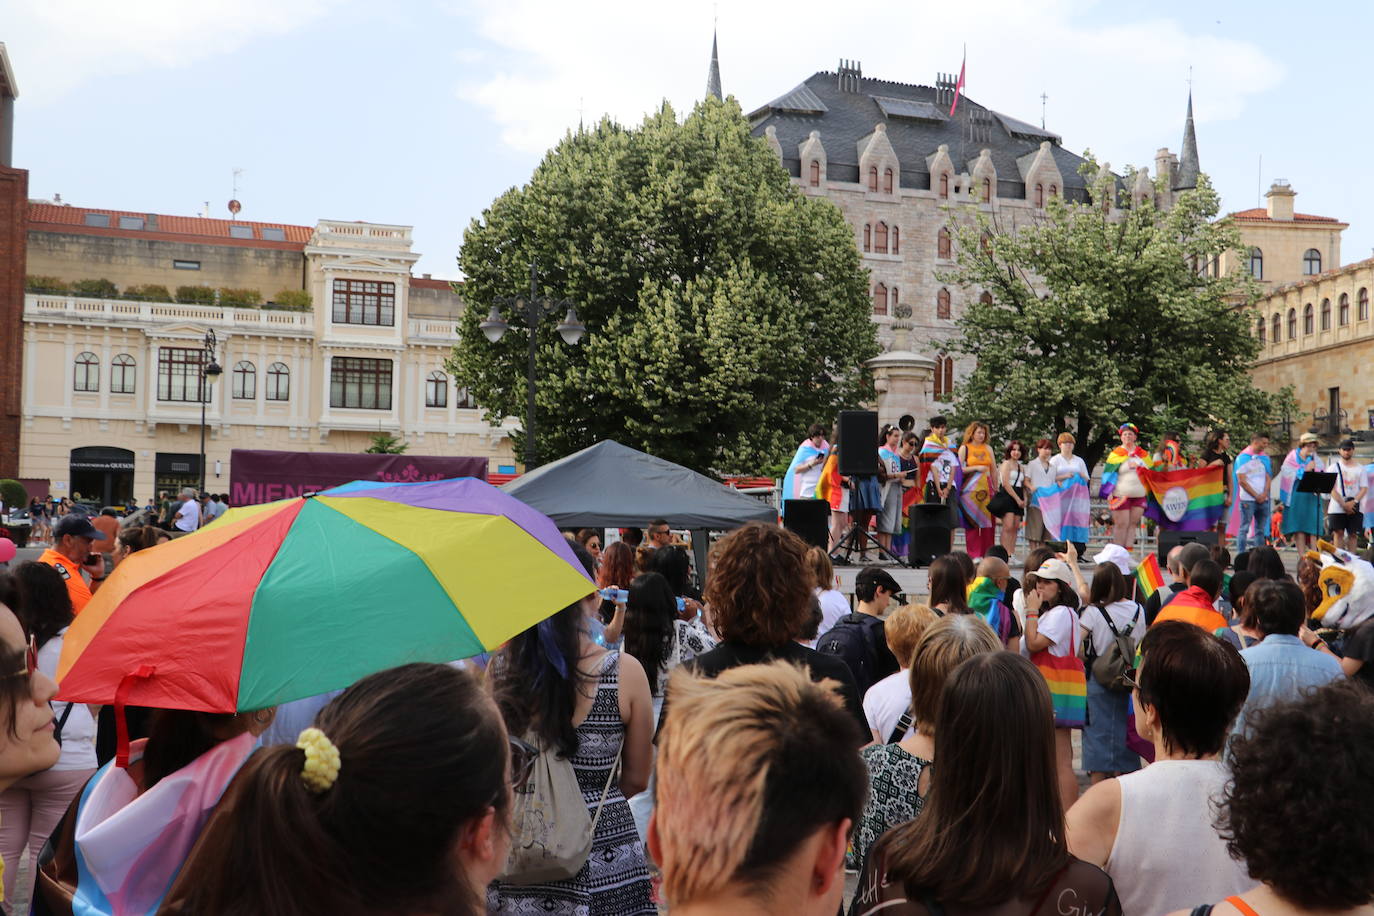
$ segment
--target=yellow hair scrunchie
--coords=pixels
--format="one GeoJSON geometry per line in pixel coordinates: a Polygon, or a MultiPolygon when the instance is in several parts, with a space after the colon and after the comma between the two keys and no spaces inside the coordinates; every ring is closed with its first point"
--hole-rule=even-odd
{"type": "Polygon", "coordinates": [[[341,765],[340,751],[320,729],[313,727],[305,728],[299,735],[296,746],[305,752],[305,762],[301,774],[304,782],[314,793],[321,793],[331,788],[338,776],[341,765]]]}

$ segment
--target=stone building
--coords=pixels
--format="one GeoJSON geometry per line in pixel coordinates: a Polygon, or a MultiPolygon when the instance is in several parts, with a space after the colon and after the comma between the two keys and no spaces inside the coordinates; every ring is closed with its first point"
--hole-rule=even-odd
{"type": "Polygon", "coordinates": [[[494,470],[513,461],[506,427],[490,428],[464,390],[456,388],[442,366],[452,348],[463,303],[447,281],[413,277],[410,227],[328,220],[305,226],[91,209],[36,202],[27,211],[27,272],[31,289],[23,295],[22,428],[18,474],[50,482],[53,496],[78,492],[106,504],[149,498],[155,490],[194,484],[199,480],[202,396],[206,412],[206,489],[227,492],[232,448],[362,452],[378,431],[401,435],[413,454],[488,456],[494,470]],[[202,387],[202,353],[207,330],[215,332],[221,376],[202,387]],[[113,281],[121,296],[134,289],[137,299],[60,289],[94,279],[113,281]],[[259,292],[266,305],[252,306],[224,301],[245,291],[259,292]],[[220,290],[209,302],[193,302],[195,291],[220,290]],[[312,307],[281,307],[308,292],[312,307]]]}
{"type": "MultiPolygon", "coordinates": [[[[872,317],[885,352],[871,363],[879,391],[879,411],[885,421],[910,413],[920,419],[948,407],[954,381],[971,368],[942,350],[968,297],[986,297],[987,291],[963,290],[937,276],[956,265],[952,228],[984,214],[998,232],[1012,232],[1044,216],[1046,202],[1057,195],[1071,201],[1088,202],[1088,183],[1079,171],[1086,160],[1065,148],[1055,132],[985,107],[961,94],[952,114],[956,80],[943,74],[932,87],[864,77],[858,62],[842,61],[836,72],[819,72],[749,114],[752,131],[770,145],[803,193],[827,198],[838,206],[851,226],[871,283],[872,317]]],[[[1119,185],[1119,194],[1151,195],[1159,206],[1168,207],[1177,193],[1195,186],[1199,170],[1190,96],[1181,157],[1160,149],[1155,161],[1158,183],[1142,168],[1130,190],[1119,185]]]]}

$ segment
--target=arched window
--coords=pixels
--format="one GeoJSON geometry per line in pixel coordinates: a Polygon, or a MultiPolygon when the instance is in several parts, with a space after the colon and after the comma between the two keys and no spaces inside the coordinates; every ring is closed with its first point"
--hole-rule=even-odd
{"type": "Polygon", "coordinates": [[[883,192],[887,194],[892,194],[894,190],[894,174],[892,168],[885,168],[883,175],[883,192]]]}
{"type": "Polygon", "coordinates": [[[1308,249],[1304,255],[1304,275],[1316,275],[1321,273],[1321,256],[1318,250],[1314,249],[1308,249]]]}
{"type": "Polygon", "coordinates": [[[888,296],[887,287],[882,283],[878,283],[875,288],[873,294],[873,313],[876,315],[886,315],[888,312],[888,296]]]}
{"type": "Polygon", "coordinates": [[[1320,327],[1323,332],[1331,329],[1331,306],[1329,298],[1324,298],[1321,303],[1320,314],[1320,327]]]}
{"type": "Polygon", "coordinates": [[[954,362],[952,358],[944,354],[939,354],[936,359],[933,380],[933,396],[935,400],[945,401],[949,399],[953,390],[953,372],[954,362]]]}
{"type": "Polygon", "coordinates": [[[1297,325],[1296,310],[1290,307],[1287,314],[1287,338],[1290,340],[1295,339],[1297,335],[1297,325]]]}
{"type": "Polygon", "coordinates": [[[429,373],[426,384],[425,406],[432,408],[442,408],[447,406],[448,376],[440,370],[434,370],[429,373]]]}
{"type": "Polygon", "coordinates": [[[1043,183],[1036,183],[1034,191],[1034,206],[1038,208],[1043,208],[1045,203],[1044,188],[1043,183]]]}
{"type": "Polygon", "coordinates": [[[1281,315],[1277,312],[1273,312],[1271,319],[1271,335],[1274,343],[1277,344],[1281,338],[1281,315]]]}
{"type": "Polygon", "coordinates": [[[277,401],[289,401],[290,377],[290,371],[286,365],[280,362],[274,362],[269,366],[266,376],[267,387],[265,394],[266,400],[277,401]]]}
{"type": "Polygon", "coordinates": [[[1257,318],[1256,335],[1262,346],[1266,341],[1266,325],[1264,317],[1257,318]]]}
{"type": "Polygon", "coordinates": [[[900,253],[900,240],[899,227],[894,225],[891,229],[891,243],[890,248],[891,254],[896,255],[900,253]]]}
{"type": "Polygon", "coordinates": [[[820,164],[818,160],[811,160],[809,167],[809,182],[811,187],[818,187],[820,180],[820,164]]]}
{"type": "Polygon", "coordinates": [[[878,169],[876,165],[869,167],[869,174],[868,187],[869,191],[874,192],[878,191],[878,169]]]}
{"type": "Polygon", "coordinates": [[[460,387],[455,390],[455,407],[462,409],[475,409],[477,405],[469,389],[460,387]]]}
{"type": "Polygon", "coordinates": [[[1250,248],[1249,269],[1249,273],[1255,280],[1263,280],[1263,255],[1261,250],[1257,247],[1250,248]]]}
{"type": "Polygon", "coordinates": [[[888,228],[886,222],[880,221],[877,225],[875,233],[875,242],[874,246],[877,253],[887,253],[888,249],[888,228]]]}
{"type": "Polygon", "coordinates": [[[942,319],[951,319],[951,297],[948,289],[942,288],[937,295],[937,318],[942,319]]]}
{"type": "Polygon", "coordinates": [[[867,223],[864,225],[863,244],[863,250],[869,253],[872,249],[872,225],[867,223]]]}
{"type": "Polygon", "coordinates": [[[256,369],[254,363],[247,361],[238,361],[232,371],[232,397],[236,399],[254,399],[256,395],[256,369]]]}
{"type": "Polygon", "coordinates": [[[135,374],[136,362],[130,354],[118,354],[112,360],[110,392],[118,394],[134,394],[136,389],[135,374]]]}
{"type": "Polygon", "coordinates": [[[993,298],[991,292],[985,291],[979,296],[979,302],[984,305],[993,305],[993,298]]]}
{"type": "Polygon", "coordinates": [[[1307,303],[1304,308],[1303,315],[1303,336],[1310,335],[1314,332],[1314,311],[1312,303],[1307,303]]]}
{"type": "Polygon", "coordinates": [[[101,389],[99,383],[100,365],[98,357],[92,352],[82,352],[75,357],[74,368],[74,390],[80,392],[97,392],[101,389]]]}
{"type": "Polygon", "coordinates": [[[1049,187],[1049,193],[1050,197],[1056,197],[1058,194],[1058,189],[1056,184],[1051,184],[1049,187]]]}
{"type": "Polygon", "coordinates": [[[891,309],[895,316],[897,315],[899,302],[899,288],[895,286],[890,289],[889,296],[891,309]]]}
{"type": "Polygon", "coordinates": [[[951,234],[947,228],[941,228],[937,235],[937,257],[940,259],[950,259],[952,255],[951,251],[952,247],[951,238],[951,234]]]}
{"type": "Polygon", "coordinates": [[[939,190],[939,196],[943,199],[947,199],[949,196],[949,177],[948,173],[943,173],[940,175],[939,190]]]}
{"type": "Polygon", "coordinates": [[[1362,321],[1369,319],[1369,296],[1366,288],[1360,288],[1357,294],[1357,319],[1362,321]]]}
{"type": "Polygon", "coordinates": [[[982,200],[985,202],[991,202],[992,188],[990,177],[984,177],[982,184],[982,200]]]}
{"type": "Polygon", "coordinates": [[[1350,314],[1349,297],[1347,293],[1342,293],[1338,301],[1338,324],[1341,326],[1347,326],[1350,321],[1350,314]]]}

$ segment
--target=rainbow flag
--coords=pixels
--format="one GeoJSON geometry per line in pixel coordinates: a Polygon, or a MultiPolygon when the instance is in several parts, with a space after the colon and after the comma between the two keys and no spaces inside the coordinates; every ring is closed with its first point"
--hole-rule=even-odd
{"type": "Polygon", "coordinates": [[[1108,499],[1115,489],[1121,467],[1128,458],[1133,457],[1141,459],[1147,468],[1150,463],[1150,457],[1145,451],[1137,446],[1134,451],[1128,453],[1124,446],[1117,445],[1107,457],[1102,475],[1099,496],[1104,499],[1108,499]]]}
{"type": "Polygon", "coordinates": [[[833,510],[838,511],[840,506],[843,493],[838,468],[838,448],[831,450],[822,468],[822,473],[816,489],[816,497],[829,502],[833,510]]]}
{"type": "Polygon", "coordinates": [[[1224,507],[1223,471],[1221,466],[1163,472],[1140,469],[1138,473],[1147,490],[1148,497],[1145,514],[1167,529],[1187,531],[1200,531],[1213,529],[1221,518],[1224,507]]]}
{"type": "Polygon", "coordinates": [[[1135,574],[1141,591],[1146,599],[1165,585],[1155,554],[1151,553],[1137,566],[1135,574]]]}
{"type": "Polygon", "coordinates": [[[1059,540],[1083,543],[1089,540],[1090,512],[1090,496],[1087,480],[1079,474],[1058,483],[1038,488],[1035,492],[1036,503],[1040,508],[1045,525],[1054,540],[1059,540]]]}
{"type": "Polygon", "coordinates": [[[988,509],[991,493],[989,476],[986,471],[979,469],[965,475],[960,491],[960,507],[963,513],[964,522],[963,528],[988,528],[993,526],[993,520],[988,509]]]}
{"type": "Polygon", "coordinates": [[[967,590],[967,602],[970,608],[988,624],[1004,643],[1009,637],[1011,630],[1010,616],[1003,599],[1003,593],[991,578],[980,576],[971,582],[967,590]]]}

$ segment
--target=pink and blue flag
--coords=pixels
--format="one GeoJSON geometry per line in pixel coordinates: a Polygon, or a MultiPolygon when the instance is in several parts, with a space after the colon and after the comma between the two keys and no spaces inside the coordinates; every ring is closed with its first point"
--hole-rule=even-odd
{"type": "Polygon", "coordinates": [[[1035,491],[1036,502],[1040,509],[1047,530],[1055,540],[1083,543],[1089,539],[1090,513],[1090,497],[1088,481],[1079,474],[1057,483],[1040,487],[1035,491]]]}

